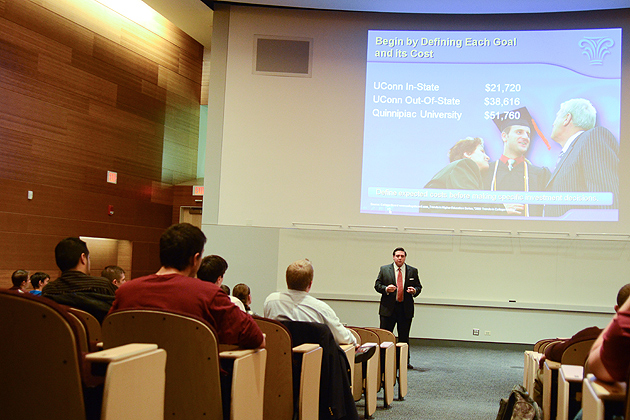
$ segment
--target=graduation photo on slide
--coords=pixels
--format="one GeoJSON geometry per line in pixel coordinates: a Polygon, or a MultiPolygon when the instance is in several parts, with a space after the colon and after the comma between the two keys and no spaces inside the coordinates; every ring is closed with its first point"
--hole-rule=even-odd
{"type": "Polygon", "coordinates": [[[403,215],[428,217],[507,218],[536,220],[619,221],[619,178],[618,173],[621,111],[622,28],[522,31],[368,31],[363,151],[360,213],[403,215]]]}

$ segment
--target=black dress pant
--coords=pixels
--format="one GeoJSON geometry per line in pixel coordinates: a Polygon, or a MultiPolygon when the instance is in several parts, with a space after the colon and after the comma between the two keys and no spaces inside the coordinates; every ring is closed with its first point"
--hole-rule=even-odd
{"type": "Polygon", "coordinates": [[[380,328],[393,332],[395,325],[397,328],[398,337],[397,338],[398,342],[404,342],[409,344],[409,337],[411,325],[413,318],[406,317],[403,303],[397,302],[394,309],[394,313],[390,316],[380,316],[380,328]]]}

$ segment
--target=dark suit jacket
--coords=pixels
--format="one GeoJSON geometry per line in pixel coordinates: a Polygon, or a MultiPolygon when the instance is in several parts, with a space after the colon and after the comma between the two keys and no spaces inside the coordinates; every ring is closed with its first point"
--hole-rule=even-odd
{"type": "MultiPolygon", "coordinates": [[[[306,343],[317,343],[323,348],[321,371],[319,409],[319,420],[334,420],[338,419],[349,420],[358,420],[358,414],[350,386],[350,367],[343,351],[335,341],[332,333],[327,325],[314,322],[288,321],[282,321],[291,334],[292,346],[296,346],[306,343]]],[[[294,381],[294,390],[296,385],[294,381]]],[[[295,378],[299,382],[299,378],[295,378]]]]}
{"type": "Polygon", "coordinates": [[[613,204],[609,206],[559,205],[545,205],[544,215],[550,217],[563,215],[566,211],[576,208],[600,208],[617,209],[619,189],[618,167],[619,159],[618,155],[619,144],[611,132],[605,128],[598,126],[579,135],[572,143],[558,164],[547,186],[547,191],[554,192],[613,192],[613,204]]]}
{"type": "MultiPolygon", "coordinates": [[[[380,300],[379,315],[386,316],[392,316],[396,303],[396,292],[386,293],[386,287],[391,284],[396,285],[396,276],[392,263],[381,267],[375,283],[375,290],[382,295],[380,300]]],[[[404,295],[403,302],[406,318],[412,318],[414,314],[414,303],[413,298],[420,294],[422,288],[417,269],[406,264],[406,271],[403,286],[405,290],[404,295]],[[406,292],[407,287],[415,287],[416,291],[413,295],[406,292]]]]}

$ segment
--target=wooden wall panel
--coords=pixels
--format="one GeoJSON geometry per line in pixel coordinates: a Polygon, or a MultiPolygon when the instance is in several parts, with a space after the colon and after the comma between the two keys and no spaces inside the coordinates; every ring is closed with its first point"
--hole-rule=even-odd
{"type": "Polygon", "coordinates": [[[84,236],[129,240],[133,251],[131,277],[148,274],[159,268],[159,237],[173,218],[173,185],[164,182],[164,173],[178,173],[168,179],[196,179],[196,171],[200,89],[203,47],[160,16],[144,28],[93,0],[0,0],[0,287],[10,286],[10,275],[14,270],[45,271],[55,277],[54,245],[67,236],[84,236]],[[118,172],[118,184],[106,183],[107,170],[118,172]],[[163,163],[166,159],[174,163],[165,170],[163,163]],[[27,200],[27,191],[33,191],[33,200],[27,200]],[[114,206],[113,216],[108,213],[108,205],[114,206]]]}

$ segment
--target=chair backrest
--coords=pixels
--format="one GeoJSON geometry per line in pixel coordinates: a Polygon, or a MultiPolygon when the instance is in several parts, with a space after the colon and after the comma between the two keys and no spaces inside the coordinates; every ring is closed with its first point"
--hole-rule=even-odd
{"type": "Polygon", "coordinates": [[[349,330],[353,336],[354,336],[356,340],[358,345],[362,344],[361,339],[361,338],[357,332],[350,328],[349,329],[349,330]]]}
{"type": "Polygon", "coordinates": [[[291,336],[287,328],[280,322],[265,318],[254,316],[255,321],[261,330],[266,336],[267,364],[265,375],[263,416],[264,420],[292,420],[294,411],[294,397],[292,365],[293,361],[291,336]]]}
{"type": "Polygon", "coordinates": [[[377,334],[381,343],[384,342],[391,342],[395,344],[397,343],[396,336],[391,332],[387,330],[379,328],[371,327],[367,328],[365,328],[377,334]]]}
{"type": "Polygon", "coordinates": [[[190,316],[155,310],[126,310],[113,313],[106,317],[102,326],[103,345],[105,349],[129,343],[154,343],[167,351],[164,419],[199,419],[222,420],[222,405],[217,337],[211,326],[203,321],[190,316]]]}
{"type": "Polygon", "coordinates": [[[565,349],[562,355],[561,360],[561,364],[584,366],[588,357],[591,348],[595,340],[596,339],[586,340],[577,342],[572,344],[565,349]]]}
{"type": "Polygon", "coordinates": [[[95,316],[83,310],[76,308],[69,307],[68,311],[79,318],[83,323],[85,327],[87,334],[88,341],[91,345],[102,341],[101,325],[95,316]]]}
{"type": "Polygon", "coordinates": [[[1,410],[3,418],[12,419],[38,420],[85,419],[85,414],[80,365],[80,351],[74,327],[62,307],[47,299],[25,294],[0,291],[0,336],[3,342],[0,346],[0,393],[3,397],[1,410]],[[37,398],[33,398],[32,391],[37,392],[37,398]]]}
{"type": "Polygon", "coordinates": [[[376,343],[380,345],[381,340],[376,332],[360,327],[348,327],[357,333],[361,339],[361,344],[370,343],[376,343]]]}

